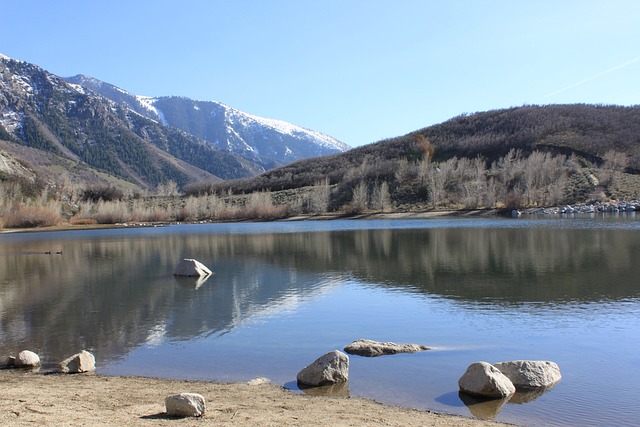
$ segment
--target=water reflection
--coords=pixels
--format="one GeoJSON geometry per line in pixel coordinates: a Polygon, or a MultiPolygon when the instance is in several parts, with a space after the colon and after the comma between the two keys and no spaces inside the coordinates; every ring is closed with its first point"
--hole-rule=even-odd
{"type": "Polygon", "coordinates": [[[270,234],[218,234],[203,226],[198,234],[155,231],[153,235],[85,232],[57,239],[51,233],[22,240],[14,236],[2,242],[0,258],[0,337],[5,351],[21,350],[23,345],[45,352],[45,363],[53,364],[84,347],[104,358],[120,357],[142,343],[182,340],[225,333],[259,313],[288,309],[350,277],[383,287],[450,298],[492,309],[506,305],[583,303],[621,300],[639,297],[640,240],[635,233],[621,230],[474,228],[387,229],[270,234]],[[215,273],[204,282],[174,278],[171,271],[182,258],[197,258],[215,273]],[[63,251],[62,255],[44,254],[51,250],[63,251]]]}
{"type": "Polygon", "coordinates": [[[533,388],[528,390],[518,390],[509,399],[498,399],[484,398],[467,394],[463,392],[458,392],[458,397],[464,404],[472,415],[477,418],[490,420],[495,419],[506,404],[523,404],[532,402],[537,399],[550,390],[556,385],[546,387],[533,388]]]}

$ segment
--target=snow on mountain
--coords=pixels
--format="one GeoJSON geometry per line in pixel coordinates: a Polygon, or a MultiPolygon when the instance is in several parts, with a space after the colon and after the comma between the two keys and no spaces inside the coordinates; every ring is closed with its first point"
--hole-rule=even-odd
{"type": "Polygon", "coordinates": [[[149,111],[151,114],[156,116],[162,124],[166,125],[168,124],[165,118],[164,119],[164,114],[153,105],[156,99],[152,97],[146,96],[134,95],[135,99],[138,101],[140,106],[145,109],[149,111]]]}
{"type": "Polygon", "coordinates": [[[322,156],[347,151],[350,147],[337,139],[317,131],[311,130],[280,120],[264,118],[246,113],[215,101],[197,101],[182,97],[154,97],[135,95],[112,85],[87,76],[79,75],[65,79],[71,83],[78,84],[163,125],[168,125],[203,139],[216,147],[230,151],[269,168],[306,158],[322,156]]]}

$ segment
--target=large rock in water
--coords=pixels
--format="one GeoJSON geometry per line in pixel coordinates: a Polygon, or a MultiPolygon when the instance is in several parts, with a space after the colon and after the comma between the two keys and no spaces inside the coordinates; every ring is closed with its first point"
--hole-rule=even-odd
{"type": "Polygon", "coordinates": [[[343,350],[350,354],[354,354],[362,356],[373,357],[383,355],[387,355],[401,353],[416,353],[414,352],[429,350],[429,347],[417,344],[399,344],[391,342],[381,342],[365,339],[359,339],[346,346],[343,350]]]}
{"type": "Polygon", "coordinates": [[[177,276],[201,277],[211,275],[212,273],[208,268],[198,261],[194,259],[183,259],[178,265],[175,270],[174,275],[177,276]]]}
{"type": "Polygon", "coordinates": [[[14,361],[14,367],[35,367],[40,366],[41,362],[39,356],[35,353],[31,351],[27,350],[22,350],[16,357],[14,361]]]}
{"type": "Polygon", "coordinates": [[[326,385],[348,381],[349,357],[345,354],[337,350],[334,350],[322,356],[300,371],[297,376],[297,381],[302,384],[313,386],[317,386],[326,385]]]}
{"type": "Polygon", "coordinates": [[[181,393],[174,395],[170,395],[165,398],[166,413],[170,416],[185,417],[199,417],[204,415],[206,410],[206,403],[204,398],[202,395],[195,393],[181,393]]]}
{"type": "Polygon", "coordinates": [[[511,396],[515,391],[515,387],[510,380],[495,367],[487,362],[477,362],[470,365],[458,382],[460,390],[471,395],[494,398],[505,398],[511,396]]]}
{"type": "Polygon", "coordinates": [[[87,351],[83,350],[79,353],[75,354],[61,362],[58,367],[58,371],[65,373],[75,373],[92,372],[96,370],[95,363],[95,358],[93,354],[87,351]]]}
{"type": "Polygon", "coordinates": [[[516,360],[517,361],[501,362],[493,365],[508,378],[509,378],[516,388],[527,388],[548,387],[560,381],[561,375],[559,367],[556,363],[548,361],[516,360]]]}

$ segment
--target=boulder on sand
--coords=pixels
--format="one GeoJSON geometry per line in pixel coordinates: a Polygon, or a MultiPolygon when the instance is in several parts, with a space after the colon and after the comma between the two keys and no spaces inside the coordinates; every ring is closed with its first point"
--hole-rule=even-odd
{"type": "Polygon", "coordinates": [[[177,276],[200,277],[211,275],[212,273],[208,268],[198,261],[194,259],[183,259],[178,265],[175,270],[174,275],[177,276]]]}
{"type": "Polygon", "coordinates": [[[516,388],[526,388],[549,387],[561,380],[561,375],[559,367],[556,363],[548,361],[518,360],[513,361],[497,363],[493,365],[504,374],[513,383],[516,388]]]}
{"type": "Polygon", "coordinates": [[[346,346],[344,350],[346,353],[369,357],[402,353],[416,353],[414,352],[429,350],[429,347],[418,344],[399,344],[391,342],[381,342],[365,339],[359,339],[346,346]]]}
{"type": "Polygon", "coordinates": [[[22,350],[16,357],[14,361],[14,367],[35,367],[40,366],[41,362],[39,356],[35,353],[31,351],[27,350],[22,350]]]}
{"type": "Polygon", "coordinates": [[[505,398],[511,396],[515,391],[515,387],[510,380],[495,367],[487,362],[477,362],[470,365],[458,382],[459,387],[462,392],[477,396],[493,398],[505,398]]]}
{"type": "Polygon", "coordinates": [[[300,371],[297,376],[297,381],[303,385],[317,386],[326,385],[348,381],[349,356],[337,350],[334,350],[322,356],[300,371]]]}
{"type": "Polygon", "coordinates": [[[165,398],[166,413],[168,416],[185,417],[198,417],[203,416],[206,410],[206,403],[204,398],[202,395],[195,393],[181,393],[174,395],[170,395],[165,398]]]}
{"type": "Polygon", "coordinates": [[[75,354],[61,362],[58,367],[59,372],[68,373],[76,373],[91,372],[95,371],[95,358],[93,354],[83,349],[80,353],[75,354]]]}

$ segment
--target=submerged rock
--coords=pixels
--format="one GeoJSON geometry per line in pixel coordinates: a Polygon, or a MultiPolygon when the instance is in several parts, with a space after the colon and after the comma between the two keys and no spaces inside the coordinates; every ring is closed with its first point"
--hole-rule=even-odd
{"type": "Polygon", "coordinates": [[[65,373],[76,373],[91,372],[95,371],[95,358],[93,354],[87,351],[83,350],[79,353],[75,354],[61,362],[58,367],[58,371],[65,373]]]}
{"type": "Polygon", "coordinates": [[[206,410],[206,403],[204,398],[202,395],[195,393],[181,393],[174,395],[170,395],[165,398],[166,413],[170,416],[185,417],[199,417],[204,415],[206,410]]]}
{"type": "Polygon", "coordinates": [[[505,398],[510,396],[515,393],[515,387],[512,382],[495,367],[487,362],[477,362],[470,365],[458,382],[460,390],[466,393],[477,396],[495,398],[505,398]]]}
{"type": "Polygon", "coordinates": [[[211,275],[213,273],[208,268],[198,261],[194,259],[183,259],[178,265],[175,270],[174,275],[178,276],[199,277],[211,275]]]}
{"type": "Polygon", "coordinates": [[[14,367],[35,367],[40,366],[41,363],[40,358],[37,354],[31,351],[27,350],[22,350],[16,357],[14,361],[14,367]]]}
{"type": "Polygon", "coordinates": [[[15,362],[16,358],[15,356],[9,356],[4,360],[2,368],[12,368],[15,366],[15,362]]]}
{"type": "Polygon", "coordinates": [[[365,339],[359,339],[346,346],[344,350],[346,353],[369,357],[373,357],[383,355],[388,355],[402,353],[416,353],[414,352],[429,350],[429,347],[418,344],[399,344],[391,342],[381,342],[365,339]]]}
{"type": "Polygon", "coordinates": [[[517,360],[513,361],[497,363],[493,365],[504,374],[508,378],[509,378],[516,388],[527,388],[548,387],[560,381],[561,375],[559,367],[556,363],[548,361],[517,360]]]}
{"type": "Polygon", "coordinates": [[[302,384],[313,386],[317,386],[326,385],[348,381],[349,357],[345,354],[337,350],[334,350],[322,356],[300,371],[297,376],[297,381],[302,384]]]}

